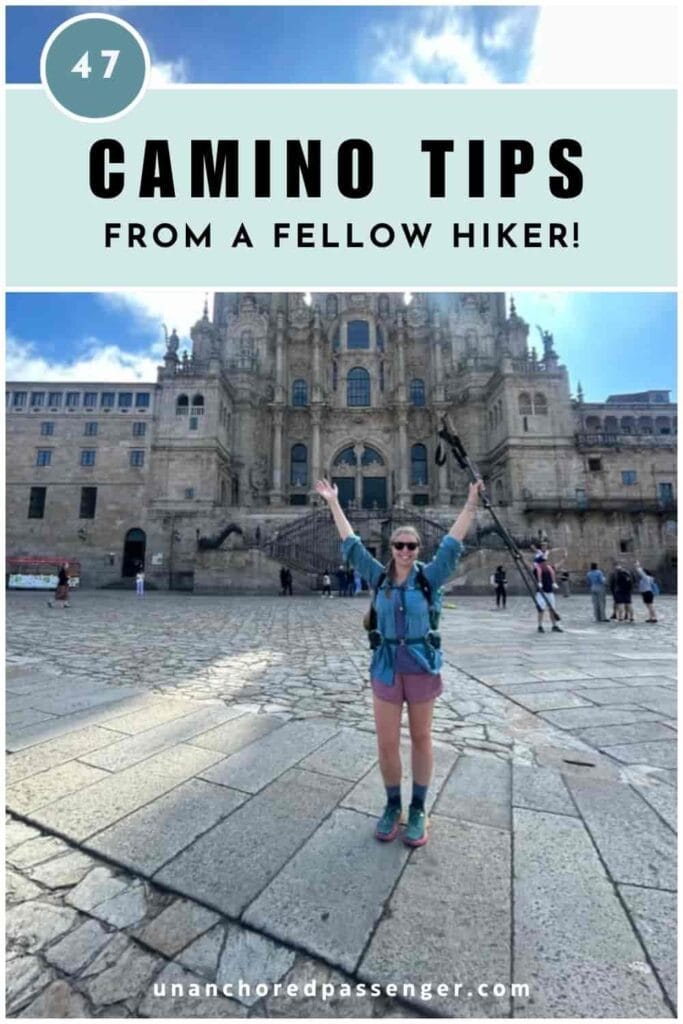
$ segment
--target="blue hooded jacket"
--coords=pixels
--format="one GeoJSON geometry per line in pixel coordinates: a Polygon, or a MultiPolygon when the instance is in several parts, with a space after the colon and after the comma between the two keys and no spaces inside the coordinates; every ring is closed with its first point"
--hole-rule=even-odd
{"type": "MultiPolygon", "coordinates": [[[[417,582],[417,569],[413,566],[405,584],[406,590],[406,623],[407,637],[412,639],[426,636],[430,629],[428,604],[417,582]]],[[[455,570],[464,546],[449,534],[442,539],[434,558],[422,568],[433,592],[442,585],[455,570]]],[[[375,588],[385,567],[367,551],[358,535],[353,534],[342,542],[342,557],[359,572],[371,588],[375,588]]],[[[394,685],[394,667],[397,645],[384,642],[373,653],[370,677],[390,686],[394,685]]],[[[387,581],[373,601],[377,614],[377,629],[384,639],[396,639],[394,600],[387,600],[383,592],[389,585],[387,581]]],[[[442,667],[442,652],[425,642],[410,645],[410,653],[426,673],[437,674],[442,667]]]]}

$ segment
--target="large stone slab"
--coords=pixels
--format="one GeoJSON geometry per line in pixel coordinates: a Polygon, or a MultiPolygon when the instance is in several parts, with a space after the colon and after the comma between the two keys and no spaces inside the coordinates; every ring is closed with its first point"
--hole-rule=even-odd
{"type": "Polygon", "coordinates": [[[677,743],[675,738],[670,740],[661,740],[638,743],[630,743],[603,747],[604,752],[617,760],[626,764],[639,764],[667,768],[677,768],[677,743]]]}
{"type": "Polygon", "coordinates": [[[221,704],[211,704],[198,710],[135,735],[119,740],[105,748],[80,755],[80,760],[111,772],[120,771],[133,765],[160,751],[192,738],[216,725],[234,718],[240,714],[239,710],[234,708],[229,709],[221,704]]]}
{"type": "Polygon", "coordinates": [[[377,743],[374,737],[363,732],[346,728],[302,761],[300,767],[356,782],[369,771],[377,761],[377,743]]]}
{"type": "Polygon", "coordinates": [[[155,918],[134,932],[134,936],[163,955],[171,958],[214,926],[219,920],[219,916],[194,902],[178,899],[168,906],[155,918]]]}
{"type": "Polygon", "coordinates": [[[459,758],[435,805],[435,812],[440,815],[479,824],[506,829],[511,828],[511,767],[508,762],[482,757],[464,755],[459,758]]]}
{"type": "Polygon", "coordinates": [[[675,739],[677,734],[667,725],[654,721],[652,722],[640,722],[629,725],[611,725],[588,728],[577,734],[580,739],[599,749],[620,744],[645,742],[650,740],[669,739],[675,739]]]}
{"type": "Polygon", "coordinates": [[[657,890],[623,885],[618,888],[633,920],[640,939],[647,950],[662,985],[673,1005],[677,1003],[677,960],[676,956],[677,938],[677,894],[657,890]]]}
{"type": "Polygon", "coordinates": [[[86,841],[86,847],[147,876],[151,875],[219,821],[225,818],[245,800],[244,794],[198,779],[190,779],[86,841]]]}
{"type": "Polygon", "coordinates": [[[32,707],[7,711],[5,719],[7,729],[21,729],[28,726],[54,719],[57,716],[41,711],[39,711],[32,707]]]}
{"type": "Polygon", "coordinates": [[[512,802],[514,806],[572,816],[577,816],[577,812],[565,785],[561,773],[552,769],[527,766],[514,764],[512,768],[513,785],[512,790],[512,802]]]}
{"type": "Polygon", "coordinates": [[[256,793],[321,745],[339,730],[338,726],[328,721],[318,720],[309,720],[288,723],[276,731],[258,740],[226,759],[219,765],[202,773],[205,779],[249,793],[256,793]]]}
{"type": "Polygon", "coordinates": [[[634,787],[646,801],[664,820],[674,832],[677,832],[677,790],[668,784],[652,782],[651,784],[634,787]]]}
{"type": "Polygon", "coordinates": [[[412,982],[416,991],[405,998],[420,1010],[448,1017],[504,1017],[509,1015],[510,997],[481,999],[473,990],[482,980],[509,979],[511,966],[510,933],[510,834],[506,831],[451,820],[435,815],[430,843],[411,857],[359,967],[359,975],[367,981],[383,983],[412,982]],[[429,985],[432,998],[425,1002],[421,997],[421,984],[429,985]],[[440,996],[436,991],[436,983],[447,983],[451,991],[440,996]],[[459,997],[454,993],[453,984],[463,985],[459,997]]]}
{"type": "Polygon", "coordinates": [[[259,986],[264,984],[270,987],[281,980],[294,964],[296,957],[295,952],[263,936],[236,925],[228,925],[225,943],[218,965],[216,979],[221,988],[230,984],[236,998],[247,1006],[253,1006],[262,996],[259,991],[259,986]]]}
{"type": "MultiPolygon", "coordinates": [[[[655,711],[672,718],[676,718],[676,694],[675,687],[651,686],[629,686],[625,697],[623,687],[616,688],[610,687],[593,689],[586,691],[586,695],[594,702],[601,705],[620,704],[635,704],[647,710],[655,711]]],[[[581,690],[575,691],[580,694],[581,690]]]]}
{"type": "MultiPolygon", "coordinates": [[[[106,723],[112,715],[118,711],[122,713],[130,711],[141,703],[145,703],[145,697],[117,697],[112,703],[103,704],[67,715],[60,716],[49,721],[9,732],[6,737],[6,750],[13,752],[58,738],[86,727],[106,723]]],[[[111,691],[116,693],[120,692],[118,688],[111,691]]]]}
{"type": "Polygon", "coordinates": [[[514,968],[513,983],[530,985],[530,996],[513,998],[515,1017],[559,1018],[594,1017],[597,1011],[601,1018],[670,1016],[659,987],[620,903],[581,822],[568,817],[516,808],[514,812],[514,968]]]}
{"type": "Polygon", "coordinates": [[[363,813],[338,808],[246,911],[242,918],[247,924],[312,953],[350,972],[354,970],[366,944],[408,856],[408,848],[398,843],[380,844],[375,840],[372,823],[363,813]]]}
{"type": "Polygon", "coordinates": [[[7,785],[11,786],[25,778],[63,763],[89,751],[104,747],[118,739],[117,734],[103,728],[93,726],[86,729],[82,729],[12,754],[7,759],[7,785]]]}
{"type": "MultiPolygon", "coordinates": [[[[114,704],[128,697],[140,696],[140,689],[132,686],[114,687],[105,687],[99,686],[95,688],[84,687],[80,692],[65,694],[58,691],[51,696],[42,695],[37,697],[34,705],[38,710],[56,715],[67,715],[97,707],[101,705],[114,704]]],[[[54,690],[59,690],[57,685],[54,690]]]]}
{"type": "Polygon", "coordinates": [[[132,709],[121,707],[116,714],[110,717],[107,722],[107,727],[129,735],[136,735],[154,727],[200,710],[205,706],[202,702],[176,698],[166,698],[148,695],[146,702],[138,708],[132,709]]]}
{"type": "Polygon", "coordinates": [[[128,769],[95,783],[79,794],[74,794],[61,798],[48,807],[39,810],[32,815],[38,822],[74,839],[83,840],[168,791],[220,759],[220,754],[181,744],[128,769]]]}
{"type": "Polygon", "coordinates": [[[99,769],[75,761],[71,761],[44,772],[31,776],[6,789],[6,805],[11,811],[21,814],[28,814],[66,795],[78,792],[99,781],[108,777],[108,773],[99,769]]]}
{"type": "Polygon", "coordinates": [[[554,725],[566,730],[579,729],[586,729],[586,727],[656,721],[662,717],[651,711],[647,711],[630,703],[619,708],[603,707],[578,708],[540,712],[540,717],[554,725]]]}
{"type": "Polygon", "coordinates": [[[75,850],[67,854],[55,857],[50,860],[41,863],[30,869],[30,874],[32,878],[53,889],[69,886],[77,885],[94,865],[93,859],[80,851],[75,850]]]}
{"type": "Polygon", "coordinates": [[[49,947],[45,952],[45,958],[56,967],[68,974],[75,974],[91,960],[111,941],[112,933],[107,931],[98,921],[89,919],[79,927],[65,935],[59,942],[49,947]]]}
{"type": "Polygon", "coordinates": [[[676,842],[674,834],[642,798],[628,785],[568,776],[566,781],[612,878],[618,882],[674,890],[676,886],[676,842]]]}
{"type": "Polygon", "coordinates": [[[348,782],[295,769],[289,772],[232,814],[228,820],[217,825],[154,875],[156,881],[236,918],[270,881],[334,808],[348,786],[348,782]]]}
{"type": "Polygon", "coordinates": [[[192,740],[192,744],[228,755],[233,754],[271,732],[282,727],[284,720],[275,715],[241,714],[240,717],[196,736],[192,740]]]}
{"type": "MultiPolygon", "coordinates": [[[[379,765],[377,765],[364,776],[342,801],[342,806],[378,817],[386,802],[386,792],[379,765]]],[[[434,754],[434,773],[427,796],[426,805],[428,811],[432,807],[458,756],[458,752],[449,746],[437,742],[433,744],[434,754]]],[[[412,792],[410,746],[406,743],[401,743],[402,769],[402,794],[404,806],[409,804],[412,792]]]]}
{"type": "Polygon", "coordinates": [[[543,691],[534,693],[524,692],[516,692],[510,696],[516,703],[520,704],[528,710],[533,711],[578,707],[591,706],[590,701],[571,692],[563,690],[554,691],[543,691]]]}

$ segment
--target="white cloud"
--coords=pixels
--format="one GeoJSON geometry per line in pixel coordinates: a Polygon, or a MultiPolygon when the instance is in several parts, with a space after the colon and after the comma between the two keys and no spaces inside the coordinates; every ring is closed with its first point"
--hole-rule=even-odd
{"type": "Polygon", "coordinates": [[[140,332],[157,338],[152,349],[162,355],[165,347],[164,342],[163,325],[165,324],[169,332],[175,328],[182,341],[189,346],[190,328],[201,318],[205,300],[208,296],[210,318],[212,314],[213,300],[213,293],[199,290],[178,291],[172,292],[149,289],[141,289],[99,294],[99,298],[104,305],[117,310],[124,309],[131,315],[140,332]]]}
{"type": "Polygon", "coordinates": [[[167,62],[152,61],[149,83],[149,88],[158,88],[167,85],[187,82],[189,78],[189,74],[186,62],[183,57],[178,60],[167,62]]]}
{"type": "Polygon", "coordinates": [[[156,380],[156,369],[160,359],[151,353],[127,353],[117,345],[104,342],[94,337],[85,339],[83,353],[71,362],[52,361],[42,356],[35,344],[8,335],[5,362],[6,379],[10,381],[63,382],[107,382],[118,383],[142,381],[151,383],[156,380]]]}
{"type": "Polygon", "coordinates": [[[526,83],[536,86],[627,86],[655,85],[675,87],[677,78],[676,63],[676,12],[673,7],[585,6],[560,7],[545,5],[539,9],[526,83]]]}
{"type": "MultiPolygon", "coordinates": [[[[497,80],[495,64],[487,60],[479,51],[474,27],[463,12],[444,10],[432,10],[423,16],[421,25],[408,26],[405,22],[390,29],[383,28],[376,31],[378,51],[374,59],[373,77],[378,80],[413,84],[421,82],[465,82],[473,86],[494,84],[497,80]]],[[[496,38],[500,47],[504,32],[496,38]]]]}

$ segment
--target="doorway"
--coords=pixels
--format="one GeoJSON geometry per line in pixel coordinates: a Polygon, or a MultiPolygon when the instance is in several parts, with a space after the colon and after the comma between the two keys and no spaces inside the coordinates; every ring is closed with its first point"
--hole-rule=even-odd
{"type": "Polygon", "coordinates": [[[146,535],[144,531],[138,528],[133,528],[126,533],[124,544],[121,574],[123,578],[130,578],[135,576],[140,567],[144,570],[146,543],[146,535]]]}

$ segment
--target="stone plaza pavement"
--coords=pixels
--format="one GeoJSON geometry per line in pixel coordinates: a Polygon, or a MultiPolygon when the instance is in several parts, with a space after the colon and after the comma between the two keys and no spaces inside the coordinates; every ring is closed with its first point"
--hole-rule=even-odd
{"type": "Polygon", "coordinates": [[[422,850],[373,840],[373,819],[383,805],[367,680],[368,655],[359,621],[367,599],[194,597],[189,594],[76,593],[69,611],[47,608],[44,594],[8,593],[7,682],[8,1014],[27,1017],[312,1016],[389,1017],[669,1017],[675,1015],[676,755],[675,599],[658,599],[659,624],[647,625],[638,603],[636,625],[592,622],[587,595],[560,601],[564,634],[537,634],[534,608],[521,596],[497,613],[486,598],[452,597],[442,619],[445,691],[435,710],[435,776],[430,792],[431,838],[422,850]],[[206,982],[233,987],[216,996],[206,982]]]}

